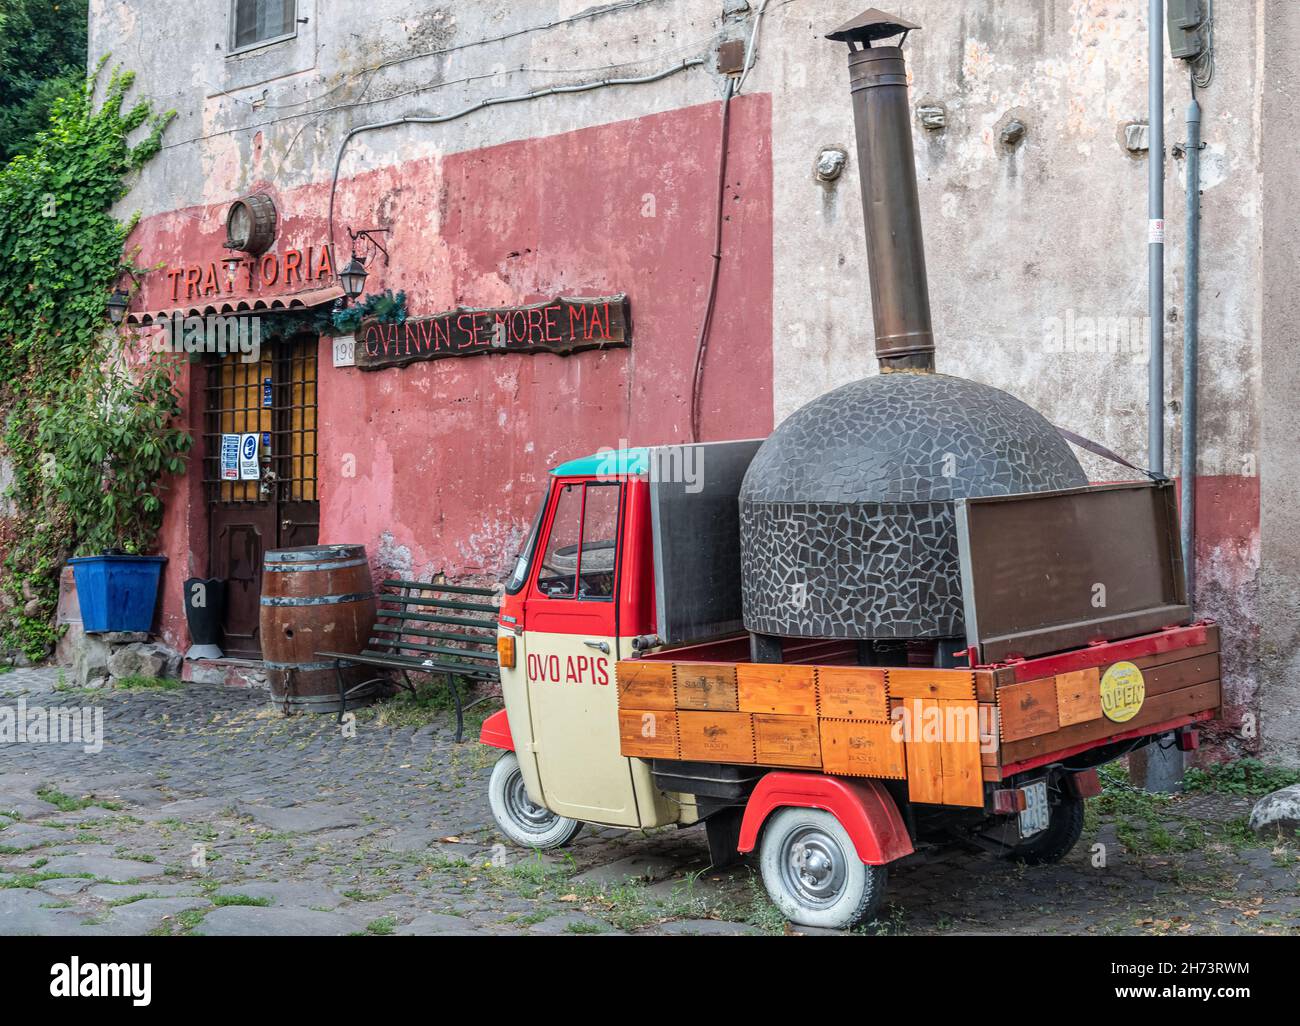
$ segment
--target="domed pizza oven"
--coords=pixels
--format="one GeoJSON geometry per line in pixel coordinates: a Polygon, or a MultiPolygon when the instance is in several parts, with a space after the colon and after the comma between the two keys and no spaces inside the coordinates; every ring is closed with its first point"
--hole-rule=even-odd
{"type": "Polygon", "coordinates": [[[740,490],[742,589],[745,628],[760,642],[788,638],[852,639],[881,642],[963,638],[964,617],[955,523],[955,499],[1077,488],[1089,483],[1068,444],[1041,415],[1003,390],[934,372],[934,352],[902,42],[917,26],[872,9],[828,37],[848,44],[867,238],[876,347],[881,375],[849,384],[807,404],[781,425],[754,457],[740,490]],[[898,46],[874,46],[874,42],[902,35],[898,46]]]}

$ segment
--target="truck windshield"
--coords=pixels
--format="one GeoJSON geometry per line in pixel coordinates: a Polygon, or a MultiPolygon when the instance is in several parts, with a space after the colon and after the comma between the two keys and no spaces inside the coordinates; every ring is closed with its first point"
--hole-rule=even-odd
{"type": "Polygon", "coordinates": [[[543,492],[532,526],[516,561],[514,569],[505,586],[506,593],[511,595],[518,594],[524,587],[527,581],[534,551],[536,547],[542,519],[546,506],[547,492],[543,492]]]}

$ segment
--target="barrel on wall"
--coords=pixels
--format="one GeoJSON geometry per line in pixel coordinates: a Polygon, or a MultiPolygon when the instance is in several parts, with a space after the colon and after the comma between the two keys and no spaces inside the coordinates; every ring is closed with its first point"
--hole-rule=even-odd
{"type": "MultiPolygon", "coordinates": [[[[339,683],[334,660],[320,660],[317,651],[360,652],[365,648],[376,620],[376,601],[365,547],[360,545],[328,545],[266,552],[265,557],[260,614],[260,635],[273,703],[285,711],[336,712],[339,705],[339,683]]],[[[345,664],[341,668],[346,690],[365,681],[370,675],[361,667],[345,664]]],[[[367,698],[360,694],[349,706],[362,704],[367,698]]]]}

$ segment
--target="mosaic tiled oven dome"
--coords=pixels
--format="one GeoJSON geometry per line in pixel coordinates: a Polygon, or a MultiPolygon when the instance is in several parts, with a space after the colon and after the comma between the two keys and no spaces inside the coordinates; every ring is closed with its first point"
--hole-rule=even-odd
{"type": "Polygon", "coordinates": [[[783,423],[757,453],[740,492],[744,619],[748,631],[782,637],[880,639],[951,638],[964,634],[953,499],[1080,487],[1089,483],[1068,444],[1040,414],[1002,390],[962,379],[936,374],[891,373],[851,383],[806,405],[783,423]]]}
{"type": "Polygon", "coordinates": [[[1002,390],[962,379],[934,374],[934,346],[912,137],[913,129],[903,45],[879,45],[888,38],[907,36],[920,27],[872,8],[828,36],[849,45],[849,70],[858,148],[876,349],[882,372],[814,400],[790,417],[757,452],[740,491],[743,617],[746,629],[756,636],[886,641],[960,638],[965,632],[955,521],[955,500],[1086,486],[1088,481],[1068,444],[1040,414],[1002,390]]]}

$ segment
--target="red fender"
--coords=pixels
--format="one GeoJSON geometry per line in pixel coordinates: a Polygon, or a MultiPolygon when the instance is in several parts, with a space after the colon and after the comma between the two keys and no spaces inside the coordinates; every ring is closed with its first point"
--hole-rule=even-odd
{"type": "Polygon", "coordinates": [[[848,780],[819,774],[772,772],[763,777],[749,799],[742,821],[738,850],[745,854],[754,850],[761,827],[772,812],[785,806],[820,809],[831,813],[848,833],[861,860],[868,865],[884,865],[914,852],[913,845],[896,803],[882,784],[874,780],[848,780]]]}
{"type": "Polygon", "coordinates": [[[515,750],[506,710],[502,709],[485,720],[482,725],[479,739],[481,744],[511,752],[515,750]]]}

